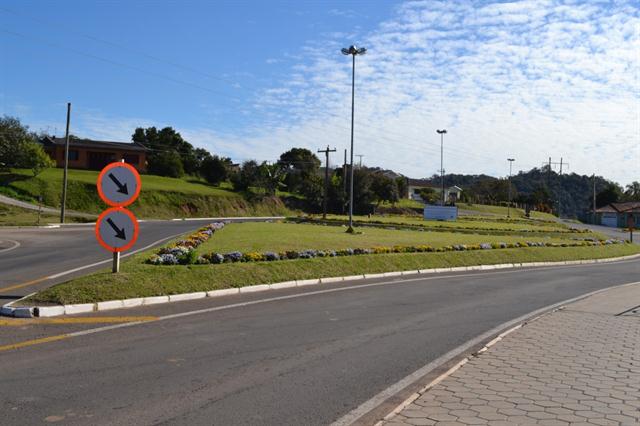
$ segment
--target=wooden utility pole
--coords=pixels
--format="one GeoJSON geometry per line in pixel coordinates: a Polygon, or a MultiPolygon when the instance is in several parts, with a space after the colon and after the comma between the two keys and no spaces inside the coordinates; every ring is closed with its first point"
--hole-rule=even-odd
{"type": "Polygon", "coordinates": [[[596,177],[594,173],[593,176],[593,215],[592,219],[594,226],[596,223],[596,177]]]}
{"type": "Polygon", "coordinates": [[[62,195],[61,206],[61,210],[60,223],[64,223],[65,219],[65,208],[66,202],[67,182],[68,168],[69,150],[69,131],[70,123],[71,103],[67,103],[67,119],[66,123],[65,144],[64,162],[63,181],[62,195]]]}
{"type": "MultiPolygon", "coordinates": [[[[343,174],[343,193],[346,200],[347,188],[347,149],[345,149],[344,152],[343,174]]],[[[346,211],[346,203],[343,202],[343,213],[347,212],[346,211]]]]}
{"type": "Polygon", "coordinates": [[[324,153],[326,158],[325,167],[325,183],[324,187],[323,206],[323,219],[326,219],[327,207],[328,190],[329,180],[329,152],[336,152],[336,149],[330,149],[328,145],[325,150],[318,150],[317,153],[324,153]]]}

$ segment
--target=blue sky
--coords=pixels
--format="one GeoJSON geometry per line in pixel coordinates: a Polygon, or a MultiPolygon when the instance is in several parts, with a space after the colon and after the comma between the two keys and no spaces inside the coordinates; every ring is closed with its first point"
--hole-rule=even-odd
{"type": "Polygon", "coordinates": [[[539,166],[551,156],[569,163],[568,172],[603,175],[625,184],[640,177],[640,22],[636,3],[622,1],[611,3],[540,0],[509,3],[484,1],[284,2],[220,2],[190,1],[176,2],[0,1],[0,114],[16,115],[33,129],[63,134],[66,101],[73,103],[72,132],[80,136],[127,141],[136,126],[174,126],[193,144],[240,161],[247,159],[272,160],[291,146],[303,146],[313,150],[330,145],[341,151],[349,144],[350,60],[339,53],[339,48],[354,43],[368,47],[369,53],[358,60],[356,94],[356,154],[363,154],[365,164],[391,168],[415,178],[432,175],[439,167],[439,139],[434,129],[446,127],[445,170],[455,173],[486,173],[503,176],[508,169],[507,157],[516,157],[515,170],[539,166]]]}

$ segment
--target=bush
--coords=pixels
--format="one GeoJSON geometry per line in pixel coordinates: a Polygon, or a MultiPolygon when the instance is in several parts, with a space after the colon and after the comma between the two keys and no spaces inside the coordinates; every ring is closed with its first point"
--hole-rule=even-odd
{"type": "Polygon", "coordinates": [[[161,176],[179,178],[184,175],[184,167],[180,155],[172,150],[167,152],[163,152],[152,155],[149,159],[149,165],[148,169],[149,173],[161,176]]]}

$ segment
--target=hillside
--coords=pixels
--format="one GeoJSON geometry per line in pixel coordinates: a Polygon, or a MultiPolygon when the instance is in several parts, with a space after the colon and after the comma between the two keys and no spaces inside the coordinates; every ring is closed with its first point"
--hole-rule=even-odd
{"type": "MultiPolygon", "coordinates": [[[[559,207],[562,217],[589,219],[589,213],[592,209],[593,195],[593,177],[571,173],[561,175],[547,168],[543,167],[512,175],[512,200],[517,203],[522,204],[533,197],[539,203],[543,204],[557,215],[559,207]]],[[[508,198],[508,184],[506,179],[485,175],[446,174],[445,179],[445,186],[457,185],[462,188],[471,202],[486,204],[501,204],[505,205],[508,198]]],[[[597,194],[614,183],[597,175],[595,182],[597,194]]],[[[433,176],[426,180],[435,186],[440,186],[440,176],[433,176]]]]}
{"type": "MultiPolygon", "coordinates": [[[[130,208],[139,218],[166,218],[189,217],[258,215],[278,215],[290,213],[279,197],[246,197],[223,187],[214,187],[194,178],[177,179],[150,175],[142,175],[142,190],[139,198],[130,208]]],[[[11,197],[30,202],[37,203],[38,197],[42,196],[43,204],[47,206],[60,207],[63,170],[59,169],[47,169],[35,178],[29,170],[14,169],[9,173],[0,174],[0,193],[11,197]]],[[[70,170],[68,184],[67,207],[72,210],[98,214],[106,207],[100,199],[95,188],[98,171],[70,170]]]]}

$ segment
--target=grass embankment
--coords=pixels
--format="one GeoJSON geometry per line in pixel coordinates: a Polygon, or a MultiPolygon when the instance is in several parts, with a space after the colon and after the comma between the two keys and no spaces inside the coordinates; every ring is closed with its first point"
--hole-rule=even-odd
{"type": "MultiPolygon", "coordinates": [[[[0,204],[0,226],[22,226],[45,225],[60,222],[60,216],[55,214],[47,213],[42,213],[40,216],[40,220],[38,222],[38,212],[31,210],[9,205],[0,204]]],[[[66,216],[66,222],[84,222],[91,221],[91,219],[86,219],[70,216],[66,216]]]]}
{"type": "MultiPolygon", "coordinates": [[[[215,265],[159,266],[143,263],[157,250],[150,250],[123,261],[122,273],[115,275],[106,271],[79,278],[50,288],[34,295],[26,302],[57,303],[84,303],[116,299],[185,293],[292,280],[393,271],[487,264],[514,263],[616,257],[640,252],[640,246],[626,244],[588,247],[540,247],[452,252],[380,254],[248,263],[227,263],[215,265]]],[[[455,244],[469,244],[480,242],[550,241],[557,242],[572,241],[568,238],[541,238],[533,237],[472,235],[457,233],[425,232],[366,228],[362,234],[346,234],[343,227],[276,223],[228,224],[224,229],[215,233],[211,239],[198,248],[198,253],[238,251],[274,251],[314,249],[366,248],[384,245],[427,244],[433,247],[455,244]]]]}
{"type": "MultiPolygon", "coordinates": [[[[150,175],[142,175],[142,189],[139,199],[129,208],[140,218],[169,218],[219,216],[249,216],[280,215],[290,213],[279,198],[271,197],[249,201],[241,194],[231,191],[226,186],[215,187],[195,178],[176,179],[150,175]]],[[[29,170],[16,169],[9,173],[0,173],[0,193],[22,200],[35,203],[39,196],[43,196],[43,204],[56,208],[60,205],[62,178],[62,169],[52,168],[44,171],[35,178],[29,170]]],[[[83,170],[69,170],[68,181],[67,207],[72,210],[97,214],[106,207],[97,194],[96,183],[98,172],[83,170]]]]}

